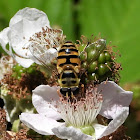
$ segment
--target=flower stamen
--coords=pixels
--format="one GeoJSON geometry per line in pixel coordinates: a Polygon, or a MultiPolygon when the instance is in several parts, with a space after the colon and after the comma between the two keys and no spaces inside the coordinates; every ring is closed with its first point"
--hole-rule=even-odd
{"type": "Polygon", "coordinates": [[[31,37],[30,38],[28,46],[31,53],[37,61],[43,65],[45,65],[51,62],[57,55],[57,49],[60,45],[64,41],[65,37],[63,34],[62,30],[48,28],[47,25],[44,29],[43,27],[41,32],[36,33],[31,37]]]}
{"type": "Polygon", "coordinates": [[[96,118],[101,108],[102,104],[102,95],[97,92],[97,90],[95,90],[91,92],[88,90],[89,92],[87,92],[85,98],[81,98],[79,101],[76,99],[72,102],[68,99],[63,99],[65,98],[61,97],[57,107],[58,108],[58,112],[61,114],[62,118],[68,126],[71,125],[75,127],[79,127],[92,125],[96,118]]]}
{"type": "Polygon", "coordinates": [[[46,50],[47,49],[51,48],[55,48],[59,46],[64,41],[65,37],[63,35],[63,31],[61,30],[48,28],[46,25],[45,29],[43,26],[42,31],[39,32],[34,34],[30,39],[29,42],[30,40],[30,46],[34,47],[35,46],[39,46],[46,50]]]}

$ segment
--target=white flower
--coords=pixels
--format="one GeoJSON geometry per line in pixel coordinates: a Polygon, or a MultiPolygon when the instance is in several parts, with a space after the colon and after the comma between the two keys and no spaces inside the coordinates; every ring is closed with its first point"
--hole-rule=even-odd
{"type": "Polygon", "coordinates": [[[75,105],[76,109],[75,110],[73,105],[69,103],[65,103],[63,101],[59,101],[59,97],[57,93],[57,87],[51,87],[47,85],[41,85],[36,88],[33,92],[32,100],[34,105],[36,109],[39,114],[22,113],[20,116],[20,120],[26,125],[30,128],[34,129],[37,132],[44,135],[55,135],[62,139],[77,140],[93,140],[94,138],[98,139],[104,136],[108,135],[116,130],[120,126],[123,124],[129,113],[129,105],[131,101],[132,97],[132,92],[123,90],[123,89],[113,82],[109,81],[107,83],[103,82],[98,87],[98,91],[93,91],[93,96],[91,96],[95,98],[90,98],[84,99],[83,103],[79,102],[75,105]],[[96,119],[95,119],[98,114],[100,114],[107,118],[112,119],[108,126],[104,126],[97,123],[96,119]],[[58,122],[57,120],[61,119],[62,117],[65,122],[58,122]],[[103,101],[100,94],[98,94],[99,90],[103,97],[103,101]],[[83,109],[83,104],[84,104],[86,109],[83,109]]]}
{"type": "MultiPolygon", "coordinates": [[[[51,48],[55,42],[56,41],[58,41],[54,38],[58,37],[56,33],[54,34],[50,31],[54,31],[54,29],[51,29],[49,21],[47,16],[45,13],[34,8],[28,8],[28,7],[18,11],[11,19],[9,25],[10,26],[4,29],[4,30],[0,32],[0,44],[1,44],[3,49],[10,55],[14,57],[14,58],[18,63],[24,67],[29,67],[34,61],[38,63],[38,58],[36,58],[31,54],[34,52],[29,50],[30,46],[34,45],[32,41],[34,39],[38,39],[36,37],[36,33],[38,34],[42,32],[43,35],[43,29],[47,28],[50,32],[46,32],[45,36],[42,37],[37,40],[38,41],[35,40],[35,43],[41,42],[41,44],[38,44],[38,47],[45,47],[42,45],[47,45],[47,42],[50,46],[51,49],[47,48],[45,51],[46,55],[50,55],[46,57],[50,58],[49,57],[49,56],[54,57],[56,57],[56,49],[51,48]],[[9,49],[7,48],[6,44],[9,44],[9,49]],[[46,42],[46,43],[44,42],[45,40],[46,42]],[[49,50],[49,52],[46,51],[49,50]],[[48,42],[49,39],[49,43],[48,42]]],[[[44,52],[43,54],[40,55],[44,55],[44,52]]],[[[43,48],[40,49],[43,50],[43,48]]],[[[61,34],[62,36],[62,31],[61,34]]]]}

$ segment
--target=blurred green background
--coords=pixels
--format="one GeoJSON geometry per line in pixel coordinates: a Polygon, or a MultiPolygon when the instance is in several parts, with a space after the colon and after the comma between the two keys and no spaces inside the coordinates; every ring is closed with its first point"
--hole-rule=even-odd
{"type": "Polygon", "coordinates": [[[0,30],[8,26],[9,22],[11,18],[18,10],[28,6],[29,7],[34,7],[44,11],[48,15],[51,25],[57,25],[61,27],[66,35],[67,35],[67,39],[75,41],[75,40],[79,39],[81,35],[85,35],[85,36],[89,37],[93,34],[97,36],[100,32],[102,37],[106,39],[108,43],[112,40],[112,45],[118,46],[116,50],[119,50],[122,57],[117,60],[122,63],[123,70],[121,73],[121,83],[132,82],[140,79],[140,59],[139,55],[140,51],[139,43],[140,35],[140,20],[139,16],[140,12],[140,0],[81,0],[0,0],[0,30]]]}
{"type": "MultiPolygon", "coordinates": [[[[118,58],[118,62],[121,62],[123,69],[121,73],[121,83],[122,85],[129,82],[133,82],[140,81],[140,44],[139,46],[140,38],[140,0],[0,0],[0,30],[1,30],[8,26],[10,20],[13,15],[20,9],[27,7],[33,7],[39,9],[43,11],[47,14],[50,21],[52,27],[55,26],[59,26],[65,32],[63,33],[67,35],[67,39],[75,41],[79,39],[82,34],[90,38],[92,34],[97,36],[101,32],[101,37],[106,39],[108,44],[111,40],[111,45],[119,46],[115,50],[119,50],[121,57],[118,58]]],[[[133,138],[135,137],[135,134],[132,134],[133,138]]],[[[2,53],[2,48],[0,50],[2,53]]],[[[140,92],[137,93],[140,94],[140,92]]]]}

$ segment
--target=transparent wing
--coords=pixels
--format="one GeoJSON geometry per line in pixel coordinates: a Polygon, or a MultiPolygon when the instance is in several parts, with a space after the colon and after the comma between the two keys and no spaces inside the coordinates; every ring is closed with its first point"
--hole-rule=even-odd
{"type": "Polygon", "coordinates": [[[57,50],[53,48],[48,49],[39,45],[34,45],[36,44],[32,45],[32,43],[29,47],[29,49],[34,58],[38,61],[36,62],[42,65],[48,69],[49,68],[50,69],[49,65],[47,64],[50,64],[55,57],[56,59],[57,54],[57,50]]]}

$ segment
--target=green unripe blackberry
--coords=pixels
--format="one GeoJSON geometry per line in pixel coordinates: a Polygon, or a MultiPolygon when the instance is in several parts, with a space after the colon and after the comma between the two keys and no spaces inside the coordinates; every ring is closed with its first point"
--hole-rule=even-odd
{"type": "Polygon", "coordinates": [[[27,73],[32,74],[30,73],[35,73],[36,71],[37,70],[32,67],[30,67],[27,69],[27,73]]]}
{"type": "Polygon", "coordinates": [[[19,65],[20,64],[15,64],[17,65],[13,66],[13,72],[12,76],[18,79],[20,79],[22,73],[24,73],[26,69],[19,65]]]}
{"type": "Polygon", "coordinates": [[[99,54],[97,50],[95,49],[93,50],[91,50],[91,51],[87,53],[87,62],[89,63],[96,60],[99,54]]]}
{"type": "Polygon", "coordinates": [[[90,51],[95,49],[96,48],[95,43],[94,43],[87,45],[87,47],[85,49],[85,50],[87,53],[90,52],[90,51]]]}
{"type": "Polygon", "coordinates": [[[112,62],[107,61],[105,64],[106,66],[107,64],[107,66],[110,70],[110,72],[113,65],[112,62]]]}
{"type": "Polygon", "coordinates": [[[110,61],[111,59],[111,54],[110,56],[109,52],[105,52],[104,55],[105,53],[105,57],[106,61],[110,61]]]}
{"type": "Polygon", "coordinates": [[[99,76],[103,76],[108,70],[107,66],[104,64],[100,64],[98,68],[97,72],[99,76]]]}
{"type": "Polygon", "coordinates": [[[85,62],[82,64],[82,68],[86,68],[85,69],[88,67],[87,62],[85,62]]]}
{"type": "Polygon", "coordinates": [[[98,79],[98,75],[95,73],[90,73],[92,74],[88,74],[89,81],[90,80],[97,80],[98,79]]]}
{"type": "Polygon", "coordinates": [[[106,59],[105,54],[103,51],[99,56],[98,59],[98,63],[105,63],[106,59]]]}
{"type": "Polygon", "coordinates": [[[15,64],[17,65],[13,66],[13,70],[16,71],[22,70],[20,69],[23,67],[18,64],[15,64]]]}
{"type": "Polygon", "coordinates": [[[105,49],[106,45],[106,40],[102,39],[100,39],[95,42],[96,44],[96,49],[100,52],[101,52],[105,49]]]}
{"type": "Polygon", "coordinates": [[[92,73],[96,70],[97,66],[97,61],[92,62],[89,66],[88,71],[90,73],[92,73]]]}
{"type": "Polygon", "coordinates": [[[33,64],[31,67],[27,68],[25,68],[21,66],[18,64],[17,64],[13,66],[13,72],[12,76],[18,79],[20,79],[23,73],[29,73],[30,74],[36,72],[36,68],[33,64]]]}
{"type": "Polygon", "coordinates": [[[103,50],[104,50],[106,46],[106,41],[104,39],[101,39],[97,40],[97,41],[93,43],[88,45],[85,50],[86,50],[87,54],[87,60],[88,62],[95,61],[103,50]]]}
{"type": "Polygon", "coordinates": [[[88,80],[88,82],[93,81],[95,80],[95,84],[97,79],[98,84],[99,83],[107,79],[110,80],[114,80],[115,82],[119,80],[119,72],[118,72],[121,68],[121,66],[117,65],[116,64],[113,58],[114,56],[114,55],[111,49],[110,51],[110,46],[106,46],[106,40],[102,39],[99,39],[94,42],[92,41],[87,42],[87,47],[85,43],[86,48],[84,49],[83,50],[80,55],[80,59],[82,63],[82,66],[80,67],[84,68],[84,72],[86,72],[86,75],[84,74],[82,74],[82,81],[84,81],[85,77],[86,76],[88,80]]]}

